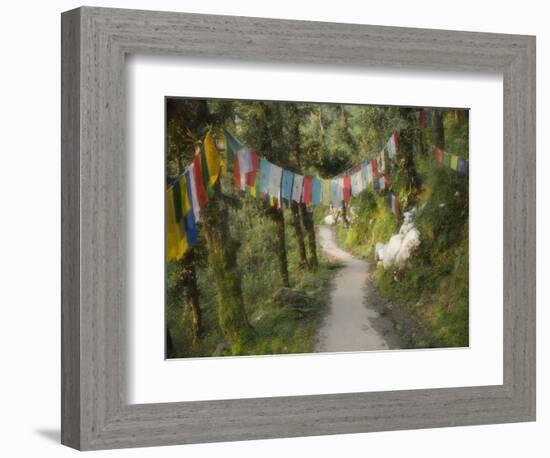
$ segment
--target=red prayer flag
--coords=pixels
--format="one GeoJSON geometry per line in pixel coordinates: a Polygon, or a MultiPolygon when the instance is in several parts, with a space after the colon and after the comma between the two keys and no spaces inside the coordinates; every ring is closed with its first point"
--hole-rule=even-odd
{"type": "Polygon", "coordinates": [[[426,114],[425,110],[421,110],[419,113],[419,124],[420,128],[425,128],[426,126],[426,114]]]}
{"type": "Polygon", "coordinates": [[[434,153],[434,159],[438,162],[442,162],[443,160],[443,151],[438,147],[436,147],[434,153]]]}
{"type": "Polygon", "coordinates": [[[306,204],[310,204],[312,201],[312,177],[310,176],[305,176],[303,180],[303,185],[302,202],[306,204]]]}
{"type": "Polygon", "coordinates": [[[387,189],[390,185],[391,186],[392,181],[391,176],[391,175],[387,174],[389,175],[385,175],[385,185],[387,189]]]}
{"type": "Polygon", "coordinates": [[[378,170],[377,163],[376,159],[372,159],[374,160],[371,160],[371,165],[372,175],[374,179],[377,179],[379,174],[378,175],[378,170]]]}
{"type": "MultiPolygon", "coordinates": [[[[202,170],[201,166],[200,155],[196,154],[193,161],[194,163],[194,168],[195,184],[198,203],[200,208],[204,207],[208,200],[208,198],[203,181],[202,170]]],[[[206,164],[203,165],[206,167],[206,164]]]]}
{"type": "Polygon", "coordinates": [[[254,187],[256,183],[256,176],[259,166],[260,162],[260,158],[255,152],[251,152],[250,155],[252,166],[252,171],[247,173],[246,174],[246,185],[250,187],[254,187]]]}
{"type": "Polygon", "coordinates": [[[393,135],[394,139],[394,147],[397,152],[398,146],[398,134],[397,129],[394,129],[393,135]]]}
{"type": "Polygon", "coordinates": [[[348,173],[346,172],[344,176],[344,200],[347,204],[348,203],[350,202],[351,190],[351,179],[348,173]]]}

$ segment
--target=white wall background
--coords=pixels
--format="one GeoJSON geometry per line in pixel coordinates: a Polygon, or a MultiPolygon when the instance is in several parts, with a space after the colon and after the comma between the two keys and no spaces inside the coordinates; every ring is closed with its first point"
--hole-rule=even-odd
{"type": "MultiPolygon", "coordinates": [[[[60,12],[80,5],[72,1],[57,0],[53,2],[12,2],[4,4],[0,21],[0,40],[2,63],[0,74],[0,214],[0,345],[2,369],[0,380],[0,419],[2,434],[0,450],[3,456],[72,456],[76,452],[58,445],[60,416],[59,388],[60,384],[60,162],[59,144],[60,131],[60,12]]],[[[367,456],[448,457],[483,456],[516,457],[547,457],[550,447],[548,440],[550,403],[547,391],[550,362],[548,355],[550,315],[543,308],[550,298],[547,284],[548,268],[544,258],[550,246],[542,235],[548,231],[549,221],[543,210],[550,188],[549,182],[543,183],[543,170],[550,164],[544,152],[549,146],[541,128],[549,123],[549,94],[543,82],[548,79],[550,32],[542,1],[485,3],[468,0],[445,3],[440,0],[373,2],[342,0],[334,2],[276,0],[271,2],[206,0],[171,1],[167,0],[97,1],[93,4],[103,6],[358,23],[437,28],[537,35],[538,58],[537,63],[538,95],[537,99],[538,161],[538,360],[538,422],[532,423],[290,439],[99,452],[97,456],[151,456],[225,457],[328,456],[362,455],[367,456]]]]}

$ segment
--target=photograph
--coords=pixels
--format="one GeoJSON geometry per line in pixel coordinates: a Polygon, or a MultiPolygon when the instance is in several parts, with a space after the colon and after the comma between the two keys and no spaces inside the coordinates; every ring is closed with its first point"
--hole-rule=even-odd
{"type": "Polygon", "coordinates": [[[165,97],[165,186],[165,354],[167,359],[463,347],[469,347],[469,110],[446,107],[385,106],[283,101],[212,99],[165,97]]]}

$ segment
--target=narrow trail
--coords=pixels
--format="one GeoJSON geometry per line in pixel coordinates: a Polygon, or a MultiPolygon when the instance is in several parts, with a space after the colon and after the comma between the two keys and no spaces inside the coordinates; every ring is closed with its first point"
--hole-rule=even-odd
{"type": "Polygon", "coordinates": [[[343,266],[333,280],[334,287],[331,293],[330,309],[319,332],[316,347],[316,352],[331,352],[377,350],[385,350],[400,347],[399,339],[393,329],[393,325],[389,319],[382,316],[371,306],[365,301],[373,294],[367,294],[369,288],[373,288],[369,275],[370,265],[337,246],[333,230],[327,226],[319,226],[318,231],[321,247],[329,257],[340,262],[343,266]]]}

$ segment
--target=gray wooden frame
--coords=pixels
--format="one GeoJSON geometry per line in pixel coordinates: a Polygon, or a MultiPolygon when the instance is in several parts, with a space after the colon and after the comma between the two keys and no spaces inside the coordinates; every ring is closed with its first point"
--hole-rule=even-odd
{"type": "Polygon", "coordinates": [[[535,420],[535,37],[525,36],[296,21],[83,7],[62,14],[62,443],[81,450],[346,433],[526,421],[535,420]],[[504,82],[504,385],[472,387],[155,404],[128,405],[125,394],[125,351],[126,261],[125,226],[126,178],[124,61],[127,53],[150,53],[281,62],[393,67],[503,73],[504,82]]]}

